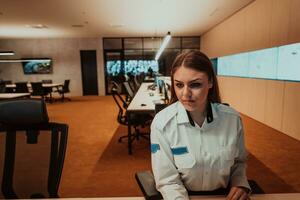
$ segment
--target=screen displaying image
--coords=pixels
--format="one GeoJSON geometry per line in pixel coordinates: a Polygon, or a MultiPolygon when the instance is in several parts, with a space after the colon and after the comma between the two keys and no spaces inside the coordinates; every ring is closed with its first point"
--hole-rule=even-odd
{"type": "Polygon", "coordinates": [[[134,75],[139,74],[143,72],[143,73],[147,73],[151,68],[152,72],[158,72],[158,62],[154,60],[126,60],[128,61],[124,61],[124,65],[125,71],[126,74],[130,73],[134,75]]]}
{"type": "Polygon", "coordinates": [[[153,60],[125,60],[124,62],[124,66],[122,69],[121,61],[119,60],[113,60],[111,61],[107,61],[106,64],[106,70],[107,74],[113,76],[117,76],[121,74],[128,74],[137,75],[141,73],[147,73],[149,70],[153,72],[158,72],[159,70],[159,66],[157,61],[153,60]]]}
{"type": "Polygon", "coordinates": [[[107,74],[111,75],[112,76],[116,76],[120,74],[121,74],[121,61],[119,60],[110,60],[112,61],[107,61],[106,64],[107,74]]]}
{"type": "Polygon", "coordinates": [[[52,73],[52,61],[49,59],[29,59],[24,58],[22,63],[23,67],[24,74],[47,74],[52,73]]]}

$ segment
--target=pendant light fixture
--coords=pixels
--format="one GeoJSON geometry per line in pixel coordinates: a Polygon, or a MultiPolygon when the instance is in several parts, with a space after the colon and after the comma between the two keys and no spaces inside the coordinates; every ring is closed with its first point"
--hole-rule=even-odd
{"type": "Polygon", "coordinates": [[[162,44],[156,54],[155,59],[157,61],[162,53],[166,47],[171,38],[171,34],[172,33],[168,32],[164,39],[162,44]]]}

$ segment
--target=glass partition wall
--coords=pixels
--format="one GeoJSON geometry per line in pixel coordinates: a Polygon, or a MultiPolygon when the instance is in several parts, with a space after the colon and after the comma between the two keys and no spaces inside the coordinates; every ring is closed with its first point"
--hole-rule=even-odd
{"type": "Polygon", "coordinates": [[[141,37],[119,38],[103,38],[104,59],[105,65],[105,72],[106,94],[111,94],[112,81],[113,81],[120,85],[127,79],[132,79],[136,76],[143,76],[149,73],[157,73],[166,76],[170,75],[170,69],[173,61],[177,54],[187,49],[200,49],[200,39],[199,35],[194,37],[172,37],[169,43],[157,62],[154,58],[157,52],[160,47],[164,37],[141,37]]]}

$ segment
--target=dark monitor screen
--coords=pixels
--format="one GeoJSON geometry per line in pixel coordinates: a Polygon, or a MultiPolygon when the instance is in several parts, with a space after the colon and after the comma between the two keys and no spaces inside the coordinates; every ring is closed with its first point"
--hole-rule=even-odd
{"type": "Polygon", "coordinates": [[[21,59],[24,61],[22,63],[24,74],[48,74],[52,73],[52,60],[50,59],[42,58],[44,59],[32,58],[25,58],[21,59]]]}

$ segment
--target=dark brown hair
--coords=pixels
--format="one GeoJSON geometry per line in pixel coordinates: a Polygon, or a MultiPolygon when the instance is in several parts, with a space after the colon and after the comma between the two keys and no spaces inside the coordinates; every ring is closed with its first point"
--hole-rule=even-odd
{"type": "Polygon", "coordinates": [[[171,97],[170,104],[174,103],[174,102],[178,101],[178,99],[175,93],[174,86],[174,74],[179,67],[184,67],[196,70],[202,72],[206,73],[208,77],[208,80],[212,83],[213,87],[209,89],[208,96],[207,98],[208,102],[217,103],[221,103],[218,84],[217,79],[210,60],[205,54],[197,50],[189,50],[183,52],[176,57],[172,65],[171,76],[171,97]]]}

